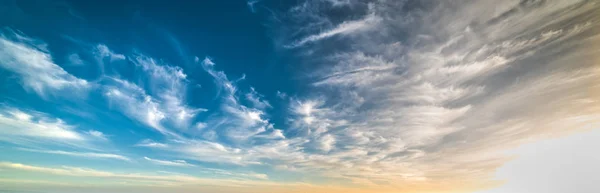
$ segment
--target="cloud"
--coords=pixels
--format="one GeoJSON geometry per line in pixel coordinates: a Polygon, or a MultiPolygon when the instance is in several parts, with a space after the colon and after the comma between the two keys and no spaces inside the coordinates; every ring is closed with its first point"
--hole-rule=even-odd
{"type": "Polygon", "coordinates": [[[96,47],[96,55],[101,58],[111,57],[111,61],[116,60],[123,60],[127,59],[143,72],[138,78],[139,85],[125,78],[120,78],[105,76],[99,81],[102,85],[104,96],[108,99],[110,107],[121,111],[124,115],[156,130],[163,134],[173,137],[181,137],[180,134],[186,131],[191,126],[191,122],[198,113],[207,111],[207,109],[189,107],[186,102],[188,81],[187,76],[179,66],[171,66],[153,58],[140,54],[129,57],[112,52],[107,46],[101,44],[96,47]]]}
{"type": "Polygon", "coordinates": [[[319,143],[320,143],[320,147],[319,148],[323,151],[328,152],[334,149],[335,139],[332,135],[325,135],[323,136],[322,136],[319,143]]]}
{"type": "Polygon", "coordinates": [[[60,119],[50,117],[42,113],[33,111],[28,112],[17,109],[5,108],[0,110],[0,130],[2,134],[0,138],[1,141],[9,142],[24,145],[28,145],[44,143],[51,143],[67,145],[82,145],[87,139],[83,134],[75,130],[75,127],[66,123],[60,119]]]}
{"type": "Polygon", "coordinates": [[[237,187],[244,186],[263,186],[286,185],[282,183],[274,183],[262,181],[269,178],[267,175],[258,173],[245,173],[243,172],[235,173],[219,169],[203,168],[202,172],[216,174],[222,176],[233,176],[244,179],[210,179],[200,178],[188,175],[172,173],[169,172],[168,175],[149,173],[121,173],[84,168],[67,166],[57,167],[45,167],[9,162],[0,162],[0,168],[9,170],[30,172],[34,172],[37,174],[48,174],[64,176],[87,178],[104,178],[110,180],[120,181],[125,180],[139,180],[153,183],[157,185],[173,187],[173,185],[188,185],[192,184],[215,185],[229,187],[233,186],[237,187]]]}
{"type": "Polygon", "coordinates": [[[226,170],[210,168],[203,168],[202,167],[201,172],[205,173],[209,173],[215,175],[231,177],[240,178],[258,179],[263,180],[268,180],[268,175],[259,173],[256,173],[234,172],[226,170]]]}
{"type": "Polygon", "coordinates": [[[144,159],[154,164],[168,166],[185,167],[196,167],[195,165],[187,163],[185,160],[177,160],[171,161],[163,160],[153,159],[146,157],[144,157],[144,159]]]}
{"type": "MultiPolygon", "coordinates": [[[[499,151],[530,141],[563,135],[595,125],[600,105],[588,91],[599,86],[595,54],[589,47],[597,47],[599,40],[591,32],[599,23],[579,16],[591,14],[599,5],[583,1],[537,1],[533,3],[507,2],[501,3],[490,1],[464,1],[450,5],[442,2],[428,3],[408,3],[404,1],[380,1],[370,3],[366,6],[353,6],[347,17],[337,14],[340,8],[318,7],[308,2],[290,10],[287,17],[305,20],[289,23],[284,30],[305,32],[318,31],[335,19],[339,24],[329,30],[302,38],[291,44],[307,62],[310,70],[306,77],[311,87],[304,99],[291,99],[289,123],[285,138],[275,150],[281,154],[271,153],[262,154],[297,171],[318,171],[323,175],[369,186],[390,187],[398,191],[408,187],[424,187],[427,183],[432,191],[442,190],[435,187],[458,188],[449,186],[453,180],[469,180],[469,186],[487,186],[494,182],[489,175],[507,160],[499,151]],[[343,39],[330,38],[339,35],[345,35],[343,39]],[[285,145],[294,140],[295,146],[285,145]],[[302,47],[311,42],[311,47],[302,47]]],[[[297,34],[284,33],[279,39],[295,39],[297,34]]]]}
{"type": "Polygon", "coordinates": [[[202,122],[199,122],[195,124],[195,128],[199,130],[201,130],[207,127],[207,124],[202,122]]]}
{"type": "Polygon", "coordinates": [[[249,0],[248,2],[247,0],[247,5],[251,12],[254,13],[256,12],[255,8],[255,4],[260,3],[260,0],[249,0]]]}
{"type": "Polygon", "coordinates": [[[120,54],[118,54],[109,49],[106,45],[102,44],[98,44],[100,45],[97,45],[94,51],[94,52],[96,55],[100,60],[104,58],[109,58],[109,59],[111,62],[119,60],[125,60],[126,58],[124,55],[120,54]]]}
{"type": "Polygon", "coordinates": [[[347,6],[352,4],[351,0],[323,0],[331,4],[332,6],[337,7],[343,6],[347,6]]]}
{"type": "Polygon", "coordinates": [[[42,167],[17,163],[5,162],[0,162],[0,168],[33,172],[42,173],[65,176],[86,177],[114,178],[123,179],[130,179],[149,180],[157,182],[192,182],[196,181],[200,183],[201,179],[189,176],[175,175],[166,176],[154,175],[131,174],[123,173],[115,173],[84,168],[70,167],[64,166],[60,168],[42,167]]]}
{"type": "MultiPolygon", "coordinates": [[[[219,133],[223,133],[223,137],[234,143],[237,147],[252,141],[254,136],[272,129],[264,111],[265,108],[270,108],[271,106],[268,102],[262,99],[260,94],[251,87],[249,92],[244,94],[239,91],[236,85],[237,81],[230,81],[226,74],[222,71],[215,70],[215,63],[208,56],[204,60],[196,59],[207,73],[213,78],[218,90],[217,92],[220,97],[220,112],[216,113],[210,120],[206,121],[206,125],[212,130],[202,130],[206,134],[210,134],[216,130],[220,130],[219,133]],[[251,105],[251,107],[244,105],[240,99],[240,95],[246,98],[251,105]]],[[[241,80],[245,79],[245,76],[239,79],[241,80]]]]}
{"type": "Polygon", "coordinates": [[[277,91],[276,96],[280,98],[281,99],[286,99],[288,97],[287,94],[287,93],[279,91],[277,91]]]}
{"type": "Polygon", "coordinates": [[[159,101],[150,96],[140,87],[130,82],[124,80],[113,78],[108,78],[109,83],[104,84],[105,95],[109,100],[109,106],[117,108],[122,111],[125,115],[142,123],[158,131],[163,134],[174,136],[179,136],[161,125],[161,121],[166,118],[165,112],[160,107],[159,101]]]}
{"type": "Polygon", "coordinates": [[[165,148],[170,147],[167,144],[155,142],[149,139],[145,139],[135,145],[135,146],[142,147],[160,148],[165,148]]]}
{"type": "Polygon", "coordinates": [[[166,117],[175,124],[175,126],[182,128],[189,126],[189,121],[199,112],[207,111],[206,109],[196,108],[191,108],[185,105],[186,88],[188,80],[186,78],[187,76],[181,68],[164,65],[159,65],[154,59],[143,56],[137,56],[133,62],[140,66],[149,75],[149,84],[151,84],[150,91],[155,97],[161,99],[162,103],[162,107],[166,113],[173,116],[166,117]]]}
{"type": "Polygon", "coordinates": [[[252,103],[253,107],[259,109],[272,108],[271,104],[267,101],[260,98],[264,97],[262,96],[257,92],[255,90],[252,86],[251,89],[250,87],[251,91],[245,95],[246,99],[252,103]]]}
{"type": "Polygon", "coordinates": [[[594,178],[587,175],[597,173],[600,169],[596,161],[600,159],[600,155],[592,152],[594,152],[600,138],[600,130],[593,130],[579,133],[559,139],[554,139],[526,144],[506,153],[516,157],[495,171],[495,178],[505,181],[507,183],[490,190],[480,191],[477,193],[529,192],[534,193],[556,193],[568,191],[574,187],[577,187],[577,192],[588,193],[596,192],[600,189],[595,184],[594,178]],[[543,160],[544,164],[539,164],[540,160],[543,160]]]}
{"type": "Polygon", "coordinates": [[[32,152],[51,154],[78,157],[93,159],[112,159],[124,161],[130,161],[132,160],[127,157],[122,155],[112,154],[103,153],[85,152],[74,152],[55,150],[45,150],[25,149],[20,149],[20,150],[32,152]]]}
{"type": "Polygon", "coordinates": [[[69,62],[69,64],[78,66],[86,64],[84,62],[78,54],[74,53],[73,53],[69,55],[68,55],[67,59],[69,62]]]}
{"type": "Polygon", "coordinates": [[[267,181],[268,177],[264,174],[256,173],[237,173],[216,169],[211,169],[205,168],[204,172],[220,176],[235,176],[235,179],[203,178],[188,175],[169,172],[147,173],[133,173],[102,171],[93,169],[67,166],[57,167],[51,167],[31,165],[9,162],[0,162],[0,168],[15,173],[26,175],[32,174],[38,176],[42,174],[59,176],[64,180],[97,180],[102,180],[112,185],[104,187],[104,184],[95,184],[81,183],[76,186],[72,186],[73,183],[62,183],[55,180],[44,181],[20,179],[0,179],[0,183],[9,188],[20,187],[19,190],[28,190],[43,191],[43,189],[57,190],[63,192],[74,192],[81,191],[82,188],[91,192],[104,191],[108,190],[112,192],[166,192],[170,191],[187,192],[207,191],[212,192],[216,191],[223,192],[253,192],[252,188],[259,188],[263,191],[270,192],[278,192],[288,190],[292,190],[292,192],[304,192],[310,190],[317,190],[321,192],[340,191],[345,189],[337,186],[316,186],[304,183],[296,183],[274,182],[267,181]]]}
{"type": "Polygon", "coordinates": [[[169,127],[177,128],[181,130],[187,129],[190,125],[190,120],[195,117],[197,113],[207,111],[207,109],[197,108],[192,108],[186,105],[185,98],[186,98],[187,76],[181,68],[159,64],[155,59],[140,55],[131,60],[135,64],[143,70],[148,79],[149,88],[146,90],[133,83],[127,81],[114,78],[108,78],[113,80],[117,83],[107,87],[109,91],[106,96],[123,105],[123,110],[132,117],[156,129],[165,134],[175,134],[167,128],[169,127]],[[140,113],[139,109],[147,109],[140,113]]]}
{"type": "Polygon", "coordinates": [[[181,158],[186,159],[212,163],[230,164],[237,165],[252,165],[261,164],[254,158],[249,156],[245,150],[238,148],[229,147],[224,145],[220,143],[207,141],[203,140],[188,140],[175,144],[169,144],[175,148],[169,150],[177,153],[181,158]]]}
{"type": "Polygon", "coordinates": [[[69,93],[76,95],[86,93],[91,84],[87,81],[74,76],[53,62],[52,57],[47,49],[45,44],[39,41],[22,35],[11,30],[4,30],[0,39],[0,47],[3,51],[0,54],[0,67],[19,75],[20,79],[24,88],[34,92],[43,97],[50,95],[57,95],[63,93],[58,91],[69,91],[69,93]]]}
{"type": "Polygon", "coordinates": [[[103,133],[99,131],[94,130],[90,130],[86,132],[88,133],[87,134],[94,137],[98,139],[104,140],[108,140],[108,137],[103,133]]]}
{"type": "MultiPolygon", "coordinates": [[[[586,1],[512,1],[500,3],[491,0],[447,2],[396,1],[383,0],[366,3],[355,1],[326,0],[320,1],[306,1],[280,16],[285,22],[277,40],[295,40],[285,47],[301,61],[299,74],[302,91],[288,94],[277,92],[280,102],[289,102],[283,121],[271,121],[280,117],[271,114],[274,105],[255,89],[242,83],[248,77],[232,78],[210,57],[194,59],[216,84],[215,109],[208,110],[191,106],[187,84],[196,85],[183,68],[140,54],[129,56],[116,53],[102,43],[92,49],[99,62],[125,60],[133,67],[135,76],[103,77],[92,86],[84,80],[79,79],[52,62],[50,52],[45,44],[13,32],[0,38],[0,47],[7,51],[0,54],[0,67],[18,75],[24,86],[42,96],[59,91],[82,91],[88,88],[99,88],[111,108],[131,119],[164,135],[144,140],[131,145],[167,155],[171,160],[153,159],[154,154],[144,158],[147,162],[160,165],[190,167],[208,175],[244,181],[217,181],[225,186],[256,184],[245,179],[268,180],[270,175],[231,169],[266,170],[275,169],[283,174],[338,183],[370,192],[407,192],[466,191],[495,184],[492,174],[510,158],[498,152],[529,142],[568,134],[598,126],[600,105],[597,101],[600,76],[596,56],[600,39],[593,32],[598,27],[597,16],[598,4],[586,1]],[[182,160],[228,166],[228,170],[199,167],[182,160]],[[197,116],[206,111],[207,116],[197,116]]],[[[107,139],[106,134],[94,130],[80,131],[72,124],[39,112],[6,108],[0,115],[0,141],[22,145],[40,145],[53,144],[78,146],[94,139],[107,139]]],[[[216,182],[190,176],[108,172],[76,167],[45,167],[5,162],[0,164],[1,169],[96,179],[100,178],[177,185],[216,182]]],[[[34,150],[41,153],[101,159],[130,160],[125,156],[101,152],[34,150]]]]}
{"type": "Polygon", "coordinates": [[[379,21],[380,19],[378,16],[371,14],[360,20],[349,21],[345,21],[342,23],[331,29],[321,32],[317,34],[311,35],[296,41],[286,47],[294,48],[302,46],[308,43],[314,42],[325,39],[335,36],[342,35],[347,35],[366,30],[373,29],[379,21]]]}

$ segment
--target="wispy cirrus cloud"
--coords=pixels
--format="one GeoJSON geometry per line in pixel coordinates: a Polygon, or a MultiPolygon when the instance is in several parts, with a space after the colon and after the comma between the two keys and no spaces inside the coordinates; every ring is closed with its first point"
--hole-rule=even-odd
{"type": "Polygon", "coordinates": [[[105,89],[105,95],[109,100],[111,107],[116,108],[123,112],[127,116],[144,124],[160,132],[161,133],[173,136],[180,136],[162,125],[161,121],[166,118],[165,112],[160,107],[160,102],[147,94],[145,90],[133,83],[124,80],[113,78],[106,79],[111,82],[104,85],[105,89]]]}
{"type": "Polygon", "coordinates": [[[138,174],[116,173],[91,169],[65,166],[57,168],[49,167],[44,167],[7,162],[0,162],[0,168],[33,172],[42,173],[65,176],[88,177],[114,178],[125,179],[132,179],[149,180],[154,181],[158,183],[173,182],[186,182],[201,181],[201,179],[189,176],[175,175],[168,176],[154,175],[150,174],[146,175],[138,174]]]}
{"type": "Polygon", "coordinates": [[[79,157],[91,159],[111,159],[125,161],[131,161],[131,159],[127,157],[122,155],[105,153],[85,152],[73,152],[69,151],[53,150],[45,150],[29,149],[21,148],[18,150],[41,153],[50,154],[69,156],[75,157],[79,157]]]}
{"type": "Polygon", "coordinates": [[[175,66],[171,66],[164,64],[159,64],[157,60],[141,55],[136,57],[135,58],[134,63],[142,68],[147,73],[149,85],[151,84],[149,91],[156,98],[161,99],[161,108],[168,114],[167,118],[173,123],[173,126],[181,128],[185,128],[190,126],[190,119],[194,118],[197,113],[207,111],[207,109],[199,108],[192,108],[186,105],[187,87],[188,81],[186,78],[187,76],[180,67],[175,66]]]}
{"type": "Polygon", "coordinates": [[[287,167],[297,171],[322,169],[324,175],[370,186],[383,186],[387,181],[398,185],[388,185],[400,190],[400,186],[417,187],[426,183],[443,186],[445,179],[471,179],[472,184],[485,185],[490,174],[508,159],[495,153],[532,139],[542,139],[546,136],[563,134],[597,125],[598,103],[592,99],[596,94],[579,94],[598,86],[598,75],[593,52],[583,47],[596,45],[599,39],[589,34],[599,26],[592,11],[599,5],[583,1],[517,1],[499,4],[491,1],[464,1],[451,5],[443,2],[431,3],[408,3],[404,1],[380,1],[370,3],[361,11],[365,18],[376,18],[376,30],[363,30],[368,24],[352,15],[342,21],[333,9],[324,8],[317,2],[306,2],[290,10],[293,18],[304,18],[315,25],[298,22],[297,31],[319,31],[321,24],[337,20],[337,27],[292,41],[291,45],[303,53],[311,53],[307,61],[328,65],[308,64],[315,68],[309,76],[313,82],[312,96],[304,100],[291,100],[291,129],[295,134],[309,140],[298,144],[310,157],[297,156],[301,161],[285,161],[287,167]],[[353,34],[339,41],[323,42],[319,40],[346,34],[353,34]],[[591,17],[571,22],[580,15],[587,15],[591,17]],[[583,111],[573,111],[570,103],[583,111]],[[307,43],[313,43],[311,47],[301,47],[307,43]],[[468,168],[463,171],[455,168],[468,168]]]}
{"type": "Polygon", "coordinates": [[[215,70],[215,63],[208,56],[201,61],[198,57],[196,60],[204,69],[208,74],[212,76],[217,87],[219,95],[221,100],[220,111],[214,118],[206,122],[207,126],[213,130],[204,130],[201,132],[212,132],[217,129],[223,130],[224,136],[229,141],[238,145],[250,142],[253,136],[263,133],[267,133],[276,132],[276,130],[265,117],[266,113],[264,112],[265,108],[271,107],[268,101],[263,100],[258,92],[252,88],[249,93],[243,94],[237,87],[235,81],[231,81],[224,72],[215,70]],[[240,96],[244,97],[252,106],[247,106],[242,103],[240,96]]]}
{"type": "Polygon", "coordinates": [[[1,67],[18,75],[23,87],[27,90],[32,91],[45,98],[51,95],[59,95],[63,91],[70,91],[71,94],[78,95],[85,94],[92,85],[91,83],[83,79],[74,76],[55,63],[54,62],[49,52],[46,48],[46,44],[38,40],[26,36],[12,30],[2,30],[2,34],[0,37],[0,47],[3,51],[0,54],[0,67],[1,67]]]}
{"type": "Polygon", "coordinates": [[[104,140],[108,140],[108,136],[101,132],[102,131],[92,130],[88,130],[90,131],[85,132],[89,135],[97,139],[104,140]]]}
{"type": "Polygon", "coordinates": [[[192,108],[186,104],[187,88],[188,81],[187,76],[180,67],[172,66],[161,64],[152,58],[143,55],[139,55],[135,57],[131,57],[131,62],[145,72],[142,75],[147,82],[144,88],[134,83],[127,80],[111,77],[106,77],[104,83],[105,95],[113,105],[123,112],[125,115],[149,126],[164,134],[174,137],[181,137],[177,132],[184,132],[192,126],[190,122],[198,113],[207,111],[207,109],[199,108],[192,108]]]}
{"type": "Polygon", "coordinates": [[[267,179],[266,175],[254,173],[240,173],[239,175],[216,169],[214,170],[205,170],[208,172],[221,172],[221,175],[227,176],[230,175],[242,177],[247,179],[215,179],[201,178],[189,175],[172,173],[166,174],[157,172],[151,173],[129,173],[105,171],[86,168],[66,166],[58,167],[50,167],[31,165],[9,162],[0,162],[0,168],[3,169],[20,172],[30,172],[34,174],[47,174],[68,177],[91,178],[103,178],[109,180],[125,180],[133,182],[139,181],[133,184],[142,185],[148,183],[154,183],[154,186],[164,186],[173,188],[173,185],[187,185],[198,184],[215,185],[227,187],[236,186],[234,187],[271,186],[284,186],[287,184],[279,183],[265,182],[264,179],[267,179]]]}
{"type": "Polygon", "coordinates": [[[135,144],[135,146],[142,147],[159,148],[165,148],[169,147],[168,144],[163,143],[159,143],[151,140],[150,139],[146,139],[139,142],[140,143],[135,144]]]}
{"type": "Polygon", "coordinates": [[[8,142],[26,145],[43,143],[70,144],[77,144],[84,143],[86,139],[85,135],[76,130],[74,126],[70,125],[59,119],[54,118],[40,112],[19,110],[14,108],[3,108],[0,112],[0,122],[2,134],[0,140],[8,142]]]}
{"type": "Polygon", "coordinates": [[[143,146],[172,153],[176,157],[182,159],[193,160],[201,162],[214,163],[245,166],[250,165],[261,165],[257,158],[249,156],[247,149],[232,147],[228,145],[218,142],[196,139],[189,139],[187,140],[179,140],[161,145],[149,143],[153,145],[147,145],[143,146]]]}
{"type": "Polygon", "coordinates": [[[164,160],[154,159],[146,157],[144,157],[144,159],[154,164],[167,166],[186,167],[196,167],[195,165],[188,163],[184,160],[172,160],[174,161],[164,160]]]}
{"type": "Polygon", "coordinates": [[[380,18],[374,14],[370,14],[359,20],[345,21],[331,29],[323,31],[317,34],[310,35],[294,42],[285,47],[293,48],[302,46],[308,43],[314,42],[325,39],[335,36],[349,35],[363,31],[368,31],[368,30],[376,28],[377,24],[380,20],[380,18]]]}
{"type": "Polygon", "coordinates": [[[108,48],[109,47],[103,44],[100,44],[96,46],[93,52],[99,60],[101,60],[105,58],[108,58],[111,62],[113,61],[120,60],[124,60],[127,58],[122,54],[120,54],[116,53],[108,48]]]}

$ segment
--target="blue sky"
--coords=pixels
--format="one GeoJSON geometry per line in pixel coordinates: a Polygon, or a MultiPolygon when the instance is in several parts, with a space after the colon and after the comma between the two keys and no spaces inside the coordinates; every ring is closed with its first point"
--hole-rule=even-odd
{"type": "MultiPolygon", "coordinates": [[[[492,192],[519,191],[547,193],[545,189],[534,189],[547,178],[532,174],[558,163],[577,162],[571,169],[555,169],[557,176],[585,170],[598,171],[587,148],[576,148],[574,137],[590,132],[582,141],[596,142],[600,117],[598,51],[599,3],[592,1],[457,1],[365,1],[343,0],[287,1],[92,1],[0,0],[0,185],[0,191],[69,192],[257,192],[492,192]],[[562,160],[555,153],[537,154],[532,149],[563,147],[559,152],[578,152],[571,160],[562,160]],[[530,173],[532,183],[511,183],[530,173]]],[[[594,187],[560,180],[551,191],[577,186],[588,192],[595,192],[594,187]]]]}

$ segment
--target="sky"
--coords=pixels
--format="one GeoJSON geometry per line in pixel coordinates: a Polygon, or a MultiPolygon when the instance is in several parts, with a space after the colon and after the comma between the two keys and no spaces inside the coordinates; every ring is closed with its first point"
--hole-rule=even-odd
{"type": "Polygon", "coordinates": [[[600,11],[600,0],[252,0],[166,1],[162,0],[94,1],[62,0],[0,0],[0,193],[167,193],[258,193],[333,192],[358,193],[596,193],[600,159],[597,149],[600,139],[600,11]]]}

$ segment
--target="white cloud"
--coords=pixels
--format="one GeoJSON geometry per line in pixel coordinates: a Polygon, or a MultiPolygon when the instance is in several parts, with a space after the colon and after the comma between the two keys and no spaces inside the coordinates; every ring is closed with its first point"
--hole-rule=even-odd
{"type": "Polygon", "coordinates": [[[597,163],[600,158],[600,154],[595,153],[600,137],[600,130],[596,130],[576,134],[558,139],[553,139],[527,144],[510,151],[510,154],[514,154],[516,158],[510,161],[496,171],[496,178],[507,182],[498,187],[483,191],[477,193],[503,193],[507,192],[520,193],[559,193],[570,191],[575,187],[579,193],[592,193],[600,191],[600,189],[596,184],[594,174],[600,172],[600,167],[597,163]]]}
{"type": "MultiPolygon", "coordinates": [[[[265,131],[269,124],[264,108],[270,108],[271,106],[268,102],[262,99],[260,94],[251,87],[250,92],[243,95],[252,105],[252,108],[242,104],[239,99],[240,95],[236,83],[246,77],[244,76],[237,81],[230,81],[225,72],[214,70],[215,64],[208,56],[201,63],[205,71],[212,76],[218,89],[218,94],[221,98],[220,111],[211,119],[206,121],[206,125],[212,129],[203,131],[205,136],[210,136],[210,140],[214,139],[215,130],[220,130],[219,134],[223,132],[225,137],[237,143],[234,145],[241,145],[251,141],[254,136],[265,131]]],[[[198,58],[197,62],[201,62],[198,58]]]]}
{"type": "Polygon", "coordinates": [[[255,4],[259,3],[261,1],[259,0],[249,0],[248,2],[247,0],[247,5],[251,12],[254,13],[256,12],[255,8],[255,4]]]}
{"type": "Polygon", "coordinates": [[[112,159],[124,161],[132,161],[127,157],[122,155],[112,154],[103,153],[85,152],[72,152],[68,151],[50,150],[46,150],[26,149],[21,149],[21,150],[33,152],[50,154],[61,155],[69,156],[86,158],[95,159],[112,159]]]}
{"type": "Polygon", "coordinates": [[[87,177],[113,178],[128,179],[132,179],[149,180],[157,182],[201,182],[201,179],[189,176],[177,175],[151,175],[120,173],[116,173],[96,170],[84,168],[72,167],[62,166],[64,167],[58,168],[44,167],[7,162],[0,162],[0,168],[33,172],[44,173],[66,176],[87,177]]]}
{"type": "Polygon", "coordinates": [[[187,128],[190,124],[190,120],[195,117],[197,113],[207,111],[207,109],[197,108],[192,108],[186,105],[185,100],[187,92],[187,85],[189,81],[186,78],[187,76],[180,67],[169,66],[165,64],[161,64],[152,58],[140,55],[135,58],[134,62],[146,72],[149,78],[150,87],[149,92],[155,98],[160,99],[160,106],[166,114],[166,118],[176,127],[181,128],[187,128]]]}
{"type": "MultiPolygon", "coordinates": [[[[0,162],[0,169],[25,175],[32,174],[38,175],[43,174],[59,176],[64,179],[91,180],[102,180],[109,183],[112,191],[114,187],[123,188],[127,188],[118,190],[117,192],[125,191],[126,192],[144,190],[143,187],[150,188],[149,191],[169,191],[176,190],[182,192],[194,192],[200,190],[205,190],[201,187],[210,187],[214,186],[218,187],[209,191],[221,191],[225,188],[230,189],[225,192],[236,192],[235,190],[260,187],[264,189],[278,188],[282,189],[297,188],[308,188],[306,184],[298,183],[287,183],[264,181],[269,178],[266,174],[247,172],[233,172],[217,169],[206,168],[200,169],[200,172],[213,174],[214,175],[228,177],[228,179],[216,178],[201,178],[184,174],[169,172],[137,172],[133,173],[105,171],[86,168],[66,166],[56,167],[31,165],[9,162],[0,162]]],[[[37,185],[44,185],[40,187],[51,187],[57,190],[64,190],[65,185],[71,186],[73,183],[61,183],[55,180],[41,181],[22,179],[18,178],[14,180],[0,180],[3,185],[9,185],[6,187],[20,187],[19,190],[31,190],[27,187],[39,187],[37,185]],[[25,187],[19,186],[14,186],[15,184],[24,185],[35,185],[25,187]]],[[[80,188],[91,188],[90,191],[94,191],[101,186],[104,192],[108,187],[95,185],[85,184],[78,184],[76,191],[80,191],[80,188]]]]}
{"type": "Polygon", "coordinates": [[[321,137],[319,143],[320,147],[319,147],[322,151],[327,152],[332,151],[330,150],[334,149],[335,139],[333,136],[328,134],[321,137]]]}
{"type": "Polygon", "coordinates": [[[352,4],[351,0],[323,0],[329,3],[333,6],[335,7],[351,5],[352,4]]]}
{"type": "MultiPolygon", "coordinates": [[[[105,77],[102,81],[104,87],[105,97],[109,99],[110,106],[119,110],[125,115],[158,131],[163,134],[173,137],[182,137],[177,133],[187,132],[190,126],[192,121],[198,113],[207,111],[207,109],[189,107],[186,102],[188,79],[182,68],[175,66],[170,66],[154,59],[143,55],[137,55],[128,59],[143,71],[142,75],[147,81],[141,83],[144,87],[124,79],[109,77],[105,77]]],[[[112,53],[106,47],[102,53],[112,53]]]]}
{"type": "Polygon", "coordinates": [[[135,145],[135,146],[142,147],[159,148],[166,148],[170,146],[164,143],[161,143],[155,142],[149,139],[145,139],[135,145]]]}
{"type": "Polygon", "coordinates": [[[43,143],[72,144],[73,143],[83,143],[87,140],[82,134],[76,131],[74,126],[70,125],[59,119],[49,117],[42,113],[32,111],[27,113],[21,110],[15,109],[9,109],[5,108],[0,111],[0,131],[1,131],[0,140],[13,143],[18,143],[23,145],[27,145],[43,143]]]}
{"type": "Polygon", "coordinates": [[[102,44],[100,44],[96,46],[95,51],[96,56],[101,59],[104,58],[109,58],[110,61],[123,60],[127,59],[126,58],[124,55],[120,54],[118,54],[109,49],[106,45],[102,44]]]}
{"type": "Polygon", "coordinates": [[[258,92],[257,93],[253,87],[250,87],[251,91],[245,95],[246,99],[252,103],[253,107],[259,109],[272,108],[271,104],[267,101],[263,99],[260,99],[264,96],[261,96],[258,92]]]}
{"type": "Polygon", "coordinates": [[[195,165],[187,163],[185,160],[175,160],[171,161],[165,160],[151,159],[153,158],[144,157],[144,159],[154,164],[168,166],[187,167],[196,167],[195,165]]]}
{"type": "Polygon", "coordinates": [[[195,128],[199,130],[201,130],[207,127],[207,124],[202,122],[199,122],[195,124],[195,128]]]}
{"type": "Polygon", "coordinates": [[[286,99],[287,97],[287,93],[279,91],[277,91],[276,96],[280,98],[281,99],[286,99]]]}
{"type": "Polygon", "coordinates": [[[182,158],[204,162],[219,163],[231,164],[240,165],[248,165],[261,164],[254,158],[248,157],[245,151],[239,148],[234,148],[225,146],[219,143],[199,140],[189,140],[184,143],[180,144],[175,148],[171,150],[177,152],[182,156],[182,158]]]}
{"type": "Polygon", "coordinates": [[[85,80],[75,77],[53,62],[52,57],[44,45],[35,40],[10,31],[4,33],[0,38],[0,49],[3,50],[0,54],[0,67],[19,75],[24,88],[35,92],[39,95],[43,97],[50,95],[57,95],[64,92],[57,91],[69,91],[70,94],[76,95],[85,93],[91,84],[85,80]]]}
{"type": "Polygon", "coordinates": [[[175,136],[178,136],[164,127],[161,123],[166,116],[160,107],[159,101],[148,95],[146,93],[143,89],[136,85],[127,81],[114,78],[107,79],[113,83],[105,83],[105,95],[109,100],[109,106],[118,108],[120,110],[127,116],[140,122],[164,134],[175,136]]]}
{"type": "Polygon", "coordinates": [[[264,180],[268,180],[268,175],[260,173],[250,173],[240,172],[238,171],[234,172],[226,170],[210,168],[203,168],[202,167],[201,172],[208,173],[215,175],[226,176],[228,177],[243,178],[257,179],[264,180]]]}
{"type": "Polygon", "coordinates": [[[271,127],[269,127],[269,131],[265,131],[264,133],[256,135],[255,137],[257,138],[274,139],[284,139],[286,138],[284,134],[283,135],[283,131],[279,129],[275,129],[271,127]]]}
{"type": "Polygon", "coordinates": [[[103,133],[99,131],[94,130],[90,130],[86,132],[88,133],[87,134],[94,137],[98,139],[104,140],[108,140],[108,137],[103,133]]]}
{"type": "Polygon", "coordinates": [[[69,64],[77,66],[83,65],[85,64],[83,60],[81,58],[77,53],[73,53],[69,55],[68,55],[67,59],[69,62],[69,64]]]}
{"type": "Polygon", "coordinates": [[[350,21],[346,21],[342,23],[331,29],[306,37],[295,42],[287,46],[293,48],[302,46],[306,44],[328,38],[338,35],[346,35],[363,31],[367,31],[376,27],[378,22],[381,20],[379,17],[373,14],[368,14],[365,18],[358,20],[350,21]]]}

